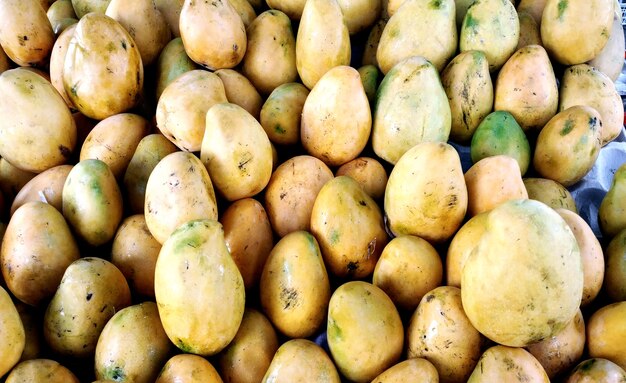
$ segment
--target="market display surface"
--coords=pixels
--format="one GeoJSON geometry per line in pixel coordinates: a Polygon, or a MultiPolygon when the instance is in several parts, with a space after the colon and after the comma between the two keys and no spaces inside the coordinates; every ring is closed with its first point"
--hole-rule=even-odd
{"type": "Polygon", "coordinates": [[[624,133],[625,43],[621,3],[609,0],[0,0],[0,382],[160,382],[377,382],[626,382],[626,137],[624,133]]]}

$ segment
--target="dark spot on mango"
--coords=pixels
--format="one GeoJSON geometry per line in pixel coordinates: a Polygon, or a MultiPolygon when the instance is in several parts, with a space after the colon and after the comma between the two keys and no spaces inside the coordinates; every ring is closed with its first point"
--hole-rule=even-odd
{"type": "Polygon", "coordinates": [[[86,298],[87,301],[90,301],[93,295],[92,293],[87,293],[86,298]]]}
{"type": "Polygon", "coordinates": [[[280,298],[284,305],[283,309],[287,310],[288,309],[293,306],[294,308],[297,304],[298,297],[298,293],[295,289],[291,288],[283,288],[280,294],[280,298]]]}
{"type": "Polygon", "coordinates": [[[449,199],[447,205],[449,208],[453,208],[457,205],[458,201],[458,198],[456,194],[453,194],[449,196],[449,199]]]}
{"type": "Polygon", "coordinates": [[[73,96],[77,97],[77,90],[79,83],[78,81],[77,83],[76,83],[71,87],[70,91],[73,96]]]}
{"type": "Polygon", "coordinates": [[[278,124],[277,124],[274,129],[277,134],[285,134],[286,132],[287,131],[283,128],[278,124]]]}
{"type": "Polygon", "coordinates": [[[579,365],[576,369],[582,372],[587,372],[591,370],[597,361],[596,359],[590,359],[586,361],[585,361],[579,365]]]}
{"type": "Polygon", "coordinates": [[[434,298],[435,300],[435,295],[431,294],[426,297],[426,302],[431,302],[434,298]]]}
{"type": "Polygon", "coordinates": [[[430,3],[431,8],[435,9],[439,9],[442,5],[442,0],[432,0],[430,3]]]}
{"type": "Polygon", "coordinates": [[[122,48],[125,50],[127,49],[126,41],[122,40],[121,43],[122,48]]]}
{"type": "Polygon", "coordinates": [[[115,366],[105,369],[104,374],[103,374],[106,379],[108,379],[119,382],[124,381],[126,377],[125,374],[124,370],[119,366],[115,366]]]}
{"type": "Polygon", "coordinates": [[[191,346],[185,343],[182,339],[178,338],[175,343],[178,348],[184,352],[189,353],[193,351],[191,346]]]}
{"type": "Polygon", "coordinates": [[[348,272],[348,274],[352,274],[357,270],[358,270],[359,265],[358,262],[350,261],[346,267],[348,272]]]}
{"type": "Polygon", "coordinates": [[[24,35],[24,36],[19,35],[17,36],[18,40],[20,46],[25,46],[25,42],[28,41],[28,36],[24,35]]]}
{"type": "Polygon", "coordinates": [[[240,171],[246,171],[246,166],[253,158],[252,154],[250,152],[246,152],[239,161],[238,163],[238,167],[240,171]]]}
{"type": "Polygon", "coordinates": [[[363,206],[367,206],[367,203],[363,200],[361,200],[357,203],[359,203],[359,205],[363,206]]]}
{"type": "Polygon", "coordinates": [[[65,146],[63,145],[59,145],[58,148],[61,153],[63,157],[68,158],[71,156],[71,150],[65,146]]]}

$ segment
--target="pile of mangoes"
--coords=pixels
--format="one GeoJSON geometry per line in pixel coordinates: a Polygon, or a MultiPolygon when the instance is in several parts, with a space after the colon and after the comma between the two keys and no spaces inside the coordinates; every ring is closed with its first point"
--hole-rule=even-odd
{"type": "Polygon", "coordinates": [[[412,382],[626,382],[626,164],[617,170],[598,210],[600,240],[582,216],[569,190],[589,174],[604,146],[623,136],[624,107],[614,83],[623,68],[625,47],[620,3],[611,0],[0,0],[0,382],[412,382]]]}

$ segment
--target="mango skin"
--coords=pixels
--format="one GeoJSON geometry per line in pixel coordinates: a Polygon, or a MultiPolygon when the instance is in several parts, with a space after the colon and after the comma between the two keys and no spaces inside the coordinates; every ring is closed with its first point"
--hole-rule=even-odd
{"type": "Polygon", "coordinates": [[[243,317],[245,300],[245,288],[243,279],[228,251],[224,237],[222,226],[219,222],[209,219],[187,221],[177,228],[164,243],[159,254],[155,270],[155,297],[163,327],[169,339],[180,349],[185,352],[206,356],[214,355],[226,347],[235,336],[243,317]]]}
{"type": "Polygon", "coordinates": [[[473,326],[490,339],[507,346],[520,347],[551,337],[565,327],[574,316],[580,305],[583,286],[583,271],[579,248],[574,235],[564,220],[553,209],[542,203],[532,200],[511,200],[500,205],[489,213],[484,232],[476,246],[466,261],[462,273],[462,300],[464,309],[473,326]],[[516,269],[516,278],[510,278],[511,269],[516,269]]]}
{"type": "Polygon", "coordinates": [[[494,110],[510,112],[524,131],[540,131],[543,127],[557,112],[559,100],[559,92],[553,68],[548,55],[544,48],[538,45],[528,45],[516,51],[502,67],[498,75],[495,87],[494,110]]]}
{"type": "Polygon", "coordinates": [[[351,47],[348,29],[345,24],[340,6],[336,0],[312,0],[305,3],[296,38],[296,67],[302,82],[308,89],[312,89],[319,80],[327,71],[336,66],[350,64],[351,54],[351,47]]]}
{"type": "Polygon", "coordinates": [[[482,51],[468,51],[459,54],[450,61],[441,74],[441,80],[449,101],[452,119],[451,124],[450,139],[456,142],[465,143],[472,139],[473,135],[483,119],[487,118],[493,107],[494,95],[494,90],[486,58],[482,51]]]}
{"type": "Polygon", "coordinates": [[[129,110],[139,103],[143,87],[144,75],[144,68],[139,50],[130,35],[122,25],[110,17],[96,13],[91,13],[81,18],[78,23],[68,46],[63,68],[63,83],[65,91],[73,105],[83,114],[88,117],[99,120],[129,110]]]}
{"type": "Polygon", "coordinates": [[[384,208],[390,229],[395,235],[406,234],[415,235],[434,243],[443,242],[452,236],[460,226],[465,216],[468,206],[468,195],[459,156],[455,149],[447,143],[435,142],[424,142],[413,147],[402,156],[391,172],[388,181],[384,199],[384,208]]]}
{"type": "Polygon", "coordinates": [[[435,67],[423,57],[413,56],[396,64],[386,75],[380,85],[377,92],[371,138],[372,146],[377,156],[392,164],[396,164],[402,155],[414,146],[422,142],[446,142],[450,136],[451,124],[451,114],[449,102],[435,67]]]}
{"type": "Polygon", "coordinates": [[[23,325],[17,310],[6,290],[0,285],[0,334],[3,340],[0,346],[0,377],[5,375],[9,371],[17,364],[24,349],[25,345],[25,333],[23,325]]]}
{"type": "Polygon", "coordinates": [[[344,284],[337,288],[333,294],[329,304],[327,334],[330,351],[339,371],[349,380],[362,383],[370,381],[397,362],[401,354],[404,337],[403,326],[396,308],[390,298],[379,288],[369,283],[360,281],[352,281],[344,284]]]}
{"type": "Polygon", "coordinates": [[[592,59],[601,51],[608,41],[614,14],[614,0],[595,0],[582,2],[567,0],[547,0],[544,7],[540,24],[541,36],[544,46],[551,56],[558,62],[565,65],[571,65],[580,64],[592,59]]]}

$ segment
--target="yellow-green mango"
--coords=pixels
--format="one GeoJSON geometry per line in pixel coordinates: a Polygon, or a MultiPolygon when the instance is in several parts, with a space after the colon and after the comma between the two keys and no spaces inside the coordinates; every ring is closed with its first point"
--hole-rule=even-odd
{"type": "Polygon", "coordinates": [[[265,313],[279,331],[291,338],[305,338],[314,335],[323,323],[331,293],[330,284],[320,249],[315,237],[306,231],[297,231],[288,234],[281,239],[271,251],[264,266],[260,281],[260,293],[261,303],[265,313]]]}
{"type": "Polygon", "coordinates": [[[295,38],[293,34],[291,21],[286,14],[278,10],[269,10],[260,14],[250,25],[247,29],[248,47],[242,63],[242,72],[262,95],[269,94],[280,85],[296,81],[298,75],[296,64],[295,38]]]}
{"type": "Polygon", "coordinates": [[[602,200],[598,213],[599,223],[603,233],[609,238],[611,238],[619,233],[622,229],[626,228],[626,207],[622,202],[626,196],[626,163],[618,168],[613,177],[611,185],[607,193],[602,200]]]}
{"type": "Polygon", "coordinates": [[[442,85],[436,68],[424,58],[417,56],[402,61],[386,74],[378,89],[376,106],[375,107],[371,138],[374,151],[379,157],[392,164],[396,163],[405,152],[421,142],[446,142],[449,138],[451,126],[451,112],[447,96],[442,85]]]}
{"type": "Polygon", "coordinates": [[[148,301],[121,309],[110,319],[104,327],[96,345],[94,367],[97,378],[139,383],[153,383],[167,359],[172,347],[161,323],[156,303],[148,301]]]}
{"type": "Polygon", "coordinates": [[[382,251],[388,241],[388,237],[384,227],[382,212],[374,200],[362,189],[358,183],[348,176],[339,176],[325,183],[317,195],[311,214],[310,228],[319,243],[326,265],[333,274],[341,277],[362,278],[372,274],[382,251]]]}
{"type": "Polygon", "coordinates": [[[426,359],[422,358],[411,358],[396,364],[386,370],[374,379],[371,383],[399,383],[411,381],[418,381],[422,383],[439,383],[439,373],[433,364],[426,359]]]}
{"type": "Polygon", "coordinates": [[[63,98],[66,103],[73,112],[75,108],[65,90],[63,82],[63,71],[65,60],[65,58],[70,41],[74,33],[77,23],[75,23],[67,28],[61,33],[58,36],[53,47],[50,57],[50,68],[49,73],[50,77],[50,81],[55,88],[63,98]]]}
{"type": "Polygon", "coordinates": [[[600,152],[601,142],[602,119],[596,110],[587,106],[577,105],[569,108],[555,115],[544,127],[537,138],[533,159],[533,165],[536,171],[543,177],[555,180],[567,188],[580,180],[591,170],[600,152]]]}
{"type": "Polygon", "coordinates": [[[182,74],[192,70],[197,69],[196,63],[188,57],[181,38],[178,37],[171,40],[162,50],[157,61],[156,68],[156,100],[158,101],[161,95],[167,86],[182,74]]]}
{"type": "Polygon", "coordinates": [[[262,383],[282,383],[299,382],[340,383],[341,379],[334,364],[326,352],[318,344],[306,339],[293,339],[284,343],[276,352],[263,378],[262,383]]]}
{"type": "Polygon", "coordinates": [[[520,25],[520,35],[516,49],[517,50],[525,46],[530,45],[542,45],[539,24],[535,20],[529,13],[525,12],[518,12],[518,14],[520,25]]]}
{"type": "Polygon", "coordinates": [[[178,151],[167,155],[158,162],[150,174],[145,187],[144,212],[147,227],[157,241],[163,244],[172,233],[181,225],[190,220],[203,219],[217,219],[218,215],[216,199],[212,181],[206,168],[201,161],[192,153],[178,151]]]}
{"type": "Polygon", "coordinates": [[[302,82],[307,88],[311,89],[327,71],[338,65],[350,65],[351,53],[351,45],[348,30],[344,22],[342,12],[337,0],[308,0],[305,4],[296,37],[296,67],[302,82]]]}
{"type": "Polygon", "coordinates": [[[96,159],[86,159],[75,165],[70,171],[66,179],[62,193],[62,206],[63,214],[77,236],[93,246],[103,245],[112,239],[122,218],[123,212],[123,204],[122,195],[117,182],[113,174],[106,163],[96,159]]]}
{"type": "Polygon", "coordinates": [[[592,60],[588,61],[588,64],[596,68],[608,76],[614,83],[618,78],[622,70],[624,63],[625,39],[621,18],[616,15],[613,20],[609,39],[604,47],[592,60]]]}
{"type": "Polygon", "coordinates": [[[567,65],[581,64],[594,58],[604,47],[608,41],[614,16],[614,0],[590,0],[586,1],[568,0],[547,0],[543,11],[540,26],[543,45],[553,59],[562,64],[567,65]]]}
{"type": "Polygon", "coordinates": [[[44,67],[54,44],[55,35],[45,10],[37,0],[5,0],[0,3],[0,37],[0,45],[11,60],[20,66],[40,66],[44,67]]]}
{"type": "Polygon", "coordinates": [[[72,0],[72,5],[74,9],[75,13],[79,19],[89,13],[94,12],[104,14],[111,0],[72,0]]]}
{"type": "Polygon", "coordinates": [[[488,62],[490,71],[495,72],[505,63],[514,52],[518,42],[520,30],[519,20],[514,5],[508,0],[477,0],[470,5],[464,18],[459,37],[459,47],[461,52],[469,50],[479,50],[484,52],[488,62]]]}
{"type": "Polygon", "coordinates": [[[331,69],[323,75],[310,92],[303,106],[300,132],[302,145],[308,153],[318,158],[330,166],[339,166],[356,158],[366,146],[371,133],[372,118],[368,101],[359,72],[350,66],[339,66],[331,69]]]}
{"type": "Polygon", "coordinates": [[[597,69],[586,64],[580,64],[567,68],[564,72],[560,87],[559,111],[565,110],[573,106],[580,105],[585,105],[593,108],[600,114],[602,122],[601,135],[601,144],[603,146],[616,138],[623,129],[624,111],[624,107],[620,96],[615,87],[615,85],[611,79],[597,69]]]}
{"type": "Polygon", "coordinates": [[[75,13],[72,5],[71,0],[62,0],[58,1],[55,1],[48,9],[46,13],[56,37],[66,28],[68,23],[72,23],[73,24],[78,22],[78,19],[75,13]]]}
{"type": "Polygon", "coordinates": [[[379,288],[369,283],[361,281],[352,281],[339,286],[332,295],[329,305],[327,325],[327,337],[330,350],[336,365],[341,374],[351,381],[359,383],[369,382],[397,362],[401,354],[404,340],[404,329],[398,312],[391,299],[379,288]]]}
{"type": "Polygon", "coordinates": [[[606,268],[604,278],[604,289],[611,300],[616,302],[626,300],[626,230],[622,230],[611,239],[605,253],[606,259],[606,268]]]}
{"type": "MultiPolygon", "coordinates": [[[[278,10],[284,13],[292,20],[300,20],[302,16],[306,1],[307,0],[266,0],[267,5],[272,9],[278,10]]],[[[254,1],[258,0],[251,0],[254,1]]]]}
{"type": "Polygon", "coordinates": [[[85,257],[77,260],[68,266],[55,293],[46,310],[43,319],[43,335],[48,345],[55,354],[80,358],[93,357],[96,346],[101,333],[106,324],[113,315],[127,306],[131,303],[130,288],[122,272],[110,262],[96,257],[85,257]]]}
{"type": "Polygon", "coordinates": [[[488,115],[480,124],[472,137],[470,148],[470,153],[473,164],[484,158],[497,155],[507,155],[515,159],[518,163],[522,177],[527,172],[531,157],[530,146],[527,138],[522,129],[509,112],[503,111],[496,111],[488,115]]]}
{"type": "Polygon", "coordinates": [[[528,45],[516,51],[500,70],[496,82],[495,91],[494,110],[501,110],[510,112],[524,131],[539,131],[556,114],[558,106],[558,91],[556,79],[550,60],[544,48],[538,45],[528,45]]]}
{"type": "Polygon", "coordinates": [[[581,256],[575,236],[565,221],[555,210],[540,202],[528,199],[506,201],[499,205],[488,214],[485,230],[476,246],[465,262],[462,272],[461,288],[463,308],[474,327],[491,340],[506,346],[521,347],[553,336],[564,328],[575,315],[580,306],[583,286],[583,273],[581,256]],[[510,271],[515,269],[515,278],[511,277],[510,271]]]}
{"type": "Polygon", "coordinates": [[[304,85],[295,82],[291,82],[277,86],[267,98],[261,109],[259,121],[272,143],[280,145],[292,145],[300,142],[300,133],[302,109],[310,91],[304,85]]]}
{"type": "Polygon", "coordinates": [[[0,76],[0,117],[0,138],[0,156],[14,166],[25,171],[40,173],[52,167],[66,163],[69,159],[76,145],[77,137],[76,126],[69,109],[62,98],[49,81],[35,73],[23,68],[17,68],[3,72],[0,76]]]}
{"type": "Polygon", "coordinates": [[[66,92],[71,102],[81,113],[90,118],[100,120],[113,115],[127,111],[139,103],[143,88],[144,72],[141,56],[138,48],[133,39],[123,26],[112,18],[99,13],[90,13],[79,20],[66,52],[63,70],[63,84],[66,92]]]}
{"type": "Polygon", "coordinates": [[[17,364],[24,349],[26,341],[24,327],[17,310],[7,291],[0,285],[0,334],[2,341],[0,344],[0,377],[4,376],[8,372],[17,364]]]}
{"type": "Polygon", "coordinates": [[[433,64],[438,71],[442,70],[448,61],[455,53],[457,49],[457,32],[455,20],[455,5],[454,0],[406,0],[393,16],[388,21],[380,39],[377,52],[377,61],[382,72],[386,74],[396,64],[412,56],[422,56],[433,64]]]}
{"type": "Polygon", "coordinates": [[[371,28],[367,38],[363,52],[362,61],[362,65],[373,65],[378,67],[378,62],[376,58],[379,42],[387,22],[386,18],[380,18],[371,28]]]}
{"type": "Polygon", "coordinates": [[[382,8],[382,0],[338,0],[344,18],[344,22],[349,31],[350,35],[354,35],[370,27],[379,19],[382,8]]]}
{"type": "Polygon", "coordinates": [[[537,26],[541,25],[543,10],[546,4],[547,0],[519,0],[517,7],[518,14],[522,13],[526,13],[534,19],[537,26]]]}
{"type": "Polygon", "coordinates": [[[279,346],[277,335],[275,330],[271,323],[263,313],[251,308],[246,308],[243,317],[241,324],[235,337],[231,343],[219,354],[218,359],[221,375],[226,382],[260,382],[265,374],[279,346]]]}
{"type": "Polygon", "coordinates": [[[196,152],[200,150],[206,126],[206,113],[214,104],[227,102],[225,87],[221,79],[215,73],[199,69],[183,73],[170,83],[163,91],[158,101],[156,109],[156,121],[158,129],[173,143],[182,150],[190,152],[196,152]]]}
{"type": "Polygon", "coordinates": [[[468,204],[468,195],[459,155],[451,145],[444,143],[424,142],[413,147],[402,156],[391,172],[388,181],[384,199],[384,208],[389,227],[395,235],[408,234],[418,236],[431,242],[443,242],[452,236],[461,225],[466,213],[468,204]]]}
{"type": "Polygon", "coordinates": [[[483,339],[480,333],[474,328],[463,310],[460,288],[451,286],[439,286],[427,293],[422,299],[411,317],[407,330],[408,358],[424,358],[431,362],[437,369],[441,382],[465,382],[471,373],[480,357],[483,339]]]}
{"type": "Polygon", "coordinates": [[[373,105],[376,101],[376,96],[380,74],[379,69],[374,65],[370,64],[368,65],[364,65],[358,68],[358,71],[360,75],[362,84],[366,95],[370,105],[373,105]]]}
{"type": "Polygon", "coordinates": [[[445,260],[446,263],[445,268],[446,286],[461,287],[462,271],[465,262],[477,244],[480,237],[485,231],[485,225],[487,218],[488,212],[483,212],[468,219],[453,236],[448,248],[445,260]]]}
{"type": "Polygon", "coordinates": [[[461,143],[467,143],[470,139],[481,122],[491,111],[493,107],[494,90],[487,61],[483,51],[467,51],[459,54],[447,65],[441,75],[441,80],[449,101],[451,113],[451,121],[450,140],[461,143]]]}
{"type": "Polygon", "coordinates": [[[482,383],[499,382],[522,383],[526,382],[549,383],[550,379],[537,359],[524,349],[500,345],[496,345],[488,349],[482,354],[467,383],[482,383]]]}
{"type": "Polygon", "coordinates": [[[156,166],[165,156],[178,150],[177,147],[161,134],[151,134],[141,139],[126,169],[123,180],[123,189],[129,210],[138,214],[144,212],[144,206],[147,182],[152,171],[156,166]]]}
{"type": "Polygon", "coordinates": [[[566,383],[587,383],[603,381],[608,382],[619,382],[626,381],[626,371],[615,363],[607,359],[601,358],[590,358],[581,362],[571,371],[567,377],[566,383]]]}
{"type": "Polygon", "coordinates": [[[229,103],[219,103],[210,108],[206,115],[206,127],[200,153],[200,159],[207,169],[212,181],[216,188],[227,200],[232,201],[253,196],[262,191],[269,182],[272,172],[272,155],[271,144],[267,135],[258,121],[244,109],[237,105],[229,103]]]}
{"type": "Polygon", "coordinates": [[[560,376],[572,370],[581,358],[584,352],[586,336],[585,331],[585,325],[582,313],[579,309],[575,316],[566,327],[554,336],[528,346],[526,349],[539,361],[549,378],[555,380],[560,376]]]}
{"type": "Polygon", "coordinates": [[[105,14],[119,22],[129,33],[139,49],[143,65],[148,67],[158,58],[159,54],[165,46],[171,39],[171,31],[164,16],[155,5],[153,0],[136,0],[129,2],[122,0],[111,0],[106,10],[105,14]]]}
{"type": "Polygon", "coordinates": [[[37,359],[33,358],[24,360],[17,365],[6,378],[6,383],[14,383],[31,382],[35,383],[44,381],[48,383],[81,383],[78,379],[69,369],[55,361],[48,359],[37,359]]]}
{"type": "Polygon", "coordinates": [[[566,209],[578,214],[578,210],[574,200],[570,192],[562,185],[556,181],[549,179],[532,177],[530,178],[524,178],[523,181],[527,191],[529,199],[533,199],[541,202],[555,209],[560,208],[566,209]]]}
{"type": "Polygon", "coordinates": [[[204,219],[188,221],[175,230],[163,245],[156,264],[155,275],[155,295],[159,313],[163,327],[170,340],[184,352],[207,356],[216,354],[228,345],[235,336],[243,318],[245,299],[245,291],[243,279],[227,248],[221,223],[213,220],[204,219]]]}
{"type": "Polygon", "coordinates": [[[232,68],[239,64],[243,58],[247,48],[247,39],[245,26],[241,17],[234,6],[227,0],[204,1],[190,0],[185,0],[180,15],[179,22],[180,34],[189,57],[198,64],[208,69],[213,70],[228,68],[232,68]]]}

